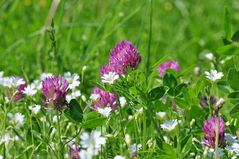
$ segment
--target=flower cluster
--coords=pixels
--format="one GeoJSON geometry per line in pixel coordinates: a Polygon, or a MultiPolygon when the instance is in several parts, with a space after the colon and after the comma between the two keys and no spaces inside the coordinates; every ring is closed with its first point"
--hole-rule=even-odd
{"type": "MultiPolygon", "coordinates": [[[[217,116],[213,116],[208,120],[204,121],[203,131],[205,132],[205,136],[202,140],[205,146],[213,148],[215,148],[216,142],[216,138],[217,124],[218,118],[217,116]]],[[[219,137],[218,142],[219,146],[224,146],[225,129],[225,125],[223,120],[221,116],[219,119],[219,133],[218,131],[219,137]]]]}
{"type": "Polygon", "coordinates": [[[64,79],[60,76],[56,77],[52,76],[53,77],[48,77],[43,80],[42,85],[42,93],[45,97],[45,103],[56,107],[56,109],[62,109],[62,105],[63,107],[66,103],[66,97],[68,89],[69,84],[68,84],[67,80],[64,79]]]}
{"type": "Polygon", "coordinates": [[[117,99],[117,95],[109,92],[107,92],[97,87],[95,87],[94,89],[93,87],[92,93],[92,97],[93,101],[92,108],[96,110],[99,108],[104,108],[109,107],[113,109],[113,110],[117,110],[118,106],[117,99]]]}
{"type": "Polygon", "coordinates": [[[177,72],[179,71],[179,64],[175,61],[169,61],[165,62],[159,65],[158,68],[158,74],[161,78],[162,77],[165,75],[167,69],[172,69],[177,72]]]}
{"type": "Polygon", "coordinates": [[[97,131],[93,131],[90,133],[84,132],[80,137],[81,141],[80,142],[80,146],[76,145],[75,144],[69,147],[68,153],[70,158],[73,159],[91,159],[95,156],[98,155],[101,148],[106,142],[106,138],[101,136],[101,132],[97,131]]]}
{"type": "Polygon", "coordinates": [[[109,64],[105,64],[100,71],[101,75],[102,82],[111,84],[116,80],[118,79],[118,75],[122,75],[126,73],[127,69],[127,68],[136,69],[139,64],[141,61],[141,57],[136,48],[133,44],[129,41],[124,40],[124,41],[119,42],[111,51],[110,53],[109,64]]]}

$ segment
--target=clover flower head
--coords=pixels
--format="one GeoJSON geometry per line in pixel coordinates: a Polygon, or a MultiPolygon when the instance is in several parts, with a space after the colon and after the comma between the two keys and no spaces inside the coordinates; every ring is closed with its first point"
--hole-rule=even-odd
{"type": "Polygon", "coordinates": [[[44,97],[45,95],[45,103],[56,107],[56,109],[61,109],[66,103],[66,97],[68,90],[68,84],[67,80],[64,79],[60,76],[56,77],[52,76],[53,77],[48,77],[43,80],[42,85],[42,93],[44,97]]]}
{"type": "Polygon", "coordinates": [[[169,61],[165,62],[159,65],[158,70],[158,74],[161,78],[162,77],[165,75],[167,69],[172,69],[177,72],[179,71],[179,64],[175,61],[169,61]]]}

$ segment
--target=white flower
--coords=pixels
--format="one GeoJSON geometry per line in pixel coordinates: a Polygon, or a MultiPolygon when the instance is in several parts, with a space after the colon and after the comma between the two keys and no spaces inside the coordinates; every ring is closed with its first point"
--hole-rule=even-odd
{"type": "Polygon", "coordinates": [[[3,71],[0,71],[0,78],[2,78],[4,73],[3,71]]]}
{"type": "Polygon", "coordinates": [[[77,99],[76,98],[81,96],[81,91],[79,90],[73,90],[72,93],[66,95],[66,99],[68,103],[69,102],[73,99],[77,99]]]}
{"type": "Polygon", "coordinates": [[[118,155],[113,158],[115,159],[125,159],[125,157],[118,155]]]}
{"type": "Polygon", "coordinates": [[[94,150],[91,148],[89,148],[85,150],[83,149],[80,150],[79,155],[80,159],[93,159],[94,155],[94,150]]]}
{"type": "Polygon", "coordinates": [[[100,97],[100,95],[98,94],[91,94],[90,99],[94,101],[98,100],[100,97]]]}
{"type": "Polygon", "coordinates": [[[164,129],[166,131],[171,131],[175,129],[179,122],[178,123],[177,119],[173,120],[166,120],[163,122],[164,123],[160,125],[162,129],[164,129]]]}
{"type": "Polygon", "coordinates": [[[138,144],[137,146],[137,144],[133,144],[131,147],[131,154],[136,153],[142,148],[142,144],[138,144]]]}
{"type": "Polygon", "coordinates": [[[51,73],[43,73],[40,75],[40,79],[43,80],[47,78],[48,77],[50,77],[54,75],[51,73]]]}
{"type": "Polygon", "coordinates": [[[131,142],[131,138],[129,134],[125,134],[125,141],[127,145],[130,145],[131,142]]]}
{"type": "Polygon", "coordinates": [[[87,68],[87,66],[83,66],[82,69],[82,71],[85,71],[87,68]]]}
{"type": "Polygon", "coordinates": [[[37,92],[37,90],[34,85],[30,84],[32,85],[28,85],[23,91],[23,93],[27,95],[28,96],[34,96],[37,92]]]}
{"type": "Polygon", "coordinates": [[[35,105],[27,107],[35,114],[36,114],[40,111],[41,107],[40,105],[35,105]]]}
{"type": "Polygon", "coordinates": [[[74,90],[76,87],[80,85],[79,76],[79,75],[75,73],[71,75],[71,73],[70,72],[66,72],[63,77],[63,78],[67,80],[69,84],[69,89],[70,89],[74,90]]]}
{"type": "Polygon", "coordinates": [[[127,101],[126,101],[125,97],[120,97],[119,99],[120,105],[122,108],[126,105],[127,101]]]}
{"type": "Polygon", "coordinates": [[[206,77],[207,78],[213,81],[215,81],[222,78],[224,75],[222,72],[217,72],[217,70],[211,70],[210,72],[206,71],[205,73],[206,77]]]}
{"type": "Polygon", "coordinates": [[[52,120],[54,123],[57,122],[58,117],[56,116],[58,115],[54,115],[52,120]]]}
{"type": "Polygon", "coordinates": [[[133,118],[132,114],[131,116],[130,114],[128,117],[128,120],[132,120],[133,118]]]}
{"type": "Polygon", "coordinates": [[[3,136],[2,137],[1,143],[2,142],[6,144],[8,144],[11,140],[11,138],[9,134],[8,133],[6,134],[3,136]]]}
{"type": "Polygon", "coordinates": [[[238,143],[234,143],[230,146],[227,146],[226,149],[227,150],[232,153],[234,152],[235,153],[239,155],[239,144],[238,143]]]}
{"type": "Polygon", "coordinates": [[[17,126],[20,126],[24,124],[24,115],[20,114],[22,113],[17,113],[13,116],[15,117],[13,118],[15,123],[17,123],[17,126]]]}
{"type": "MultiPolygon", "coordinates": [[[[208,152],[208,155],[211,159],[214,155],[214,152],[215,150],[211,148],[210,148],[208,152]]],[[[219,157],[223,157],[224,155],[223,149],[219,148],[218,149],[218,155],[219,157]]]]}
{"type": "Polygon", "coordinates": [[[225,133],[225,139],[227,143],[232,144],[236,142],[238,142],[238,140],[236,140],[237,137],[231,134],[227,133],[225,133]]]}
{"type": "Polygon", "coordinates": [[[213,53],[208,53],[204,55],[206,56],[205,57],[209,60],[213,60],[214,56],[213,53]]]}
{"type": "Polygon", "coordinates": [[[3,157],[4,156],[0,155],[0,159],[3,159],[3,157]]]}
{"type": "Polygon", "coordinates": [[[35,89],[40,90],[42,89],[42,82],[39,80],[34,80],[32,84],[35,88],[35,89]]]}
{"type": "Polygon", "coordinates": [[[97,111],[104,116],[107,117],[109,116],[112,110],[112,108],[110,107],[106,107],[104,108],[98,108],[97,111]]]}
{"type": "Polygon", "coordinates": [[[99,150],[100,150],[101,146],[105,144],[106,142],[106,138],[102,137],[101,136],[101,132],[99,131],[92,131],[90,134],[86,133],[84,133],[80,136],[81,142],[80,141],[82,148],[93,149],[93,154],[97,155],[99,150]]]}
{"type": "Polygon", "coordinates": [[[119,77],[119,75],[114,72],[109,72],[108,74],[104,74],[101,78],[101,79],[103,83],[113,84],[115,80],[116,81],[119,77]]]}
{"type": "Polygon", "coordinates": [[[143,107],[141,107],[141,108],[136,110],[136,111],[138,114],[142,114],[143,112],[143,107]]]}
{"type": "Polygon", "coordinates": [[[156,115],[157,116],[162,119],[166,116],[166,112],[157,112],[156,115]]]}
{"type": "Polygon", "coordinates": [[[23,84],[25,84],[25,82],[22,78],[16,77],[2,77],[4,78],[0,78],[0,85],[5,86],[10,88],[15,87],[17,87],[23,84]]]}

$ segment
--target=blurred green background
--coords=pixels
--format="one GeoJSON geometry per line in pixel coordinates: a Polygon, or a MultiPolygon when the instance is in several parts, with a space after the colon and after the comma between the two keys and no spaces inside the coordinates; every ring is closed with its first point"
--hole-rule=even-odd
{"type": "MultiPolygon", "coordinates": [[[[150,63],[151,65],[166,55],[179,61],[182,69],[199,63],[198,57],[203,52],[215,52],[216,48],[223,44],[221,40],[224,35],[223,24],[224,26],[224,7],[229,8],[233,27],[239,25],[239,0],[218,0],[214,1],[206,0],[152,0],[152,6],[150,0],[61,0],[57,8],[54,19],[56,42],[56,53],[53,53],[51,47],[50,33],[48,31],[40,32],[45,23],[53,0],[1,0],[0,5],[0,70],[4,71],[6,75],[16,75],[23,76],[24,71],[30,80],[38,76],[42,72],[54,72],[55,74],[62,73],[67,71],[79,73],[84,65],[88,65],[87,78],[92,79],[99,78],[99,71],[103,64],[108,62],[109,53],[111,48],[118,42],[124,39],[132,41],[137,47],[142,56],[142,62],[139,69],[145,69],[148,50],[148,45],[150,37],[150,12],[152,9],[152,33],[150,45],[150,63]]],[[[233,28],[234,32],[238,28],[233,28]]]]}

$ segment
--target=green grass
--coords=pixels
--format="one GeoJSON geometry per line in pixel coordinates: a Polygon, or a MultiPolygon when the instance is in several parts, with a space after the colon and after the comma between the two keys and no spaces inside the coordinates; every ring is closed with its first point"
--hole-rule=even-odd
{"type": "MultiPolygon", "coordinates": [[[[45,1],[45,5],[40,5],[40,1],[44,2],[44,0],[35,1],[27,0],[22,1],[18,0],[1,1],[0,16],[0,30],[1,34],[0,45],[0,69],[5,71],[8,74],[13,74],[22,75],[24,70],[31,80],[41,72],[50,72],[61,73],[67,70],[74,72],[79,72],[84,65],[89,65],[89,78],[94,78],[98,77],[100,67],[107,61],[110,49],[119,41],[123,39],[127,39],[133,41],[137,46],[143,58],[143,61],[140,67],[145,69],[148,50],[150,23],[150,0],[125,0],[117,1],[103,0],[93,1],[61,0],[54,19],[56,30],[57,53],[60,59],[60,63],[52,66],[52,59],[49,52],[51,45],[49,34],[40,35],[39,31],[43,26],[47,17],[50,6],[50,1],[45,1]],[[40,52],[41,58],[37,58],[40,52]]],[[[217,0],[217,2],[204,0],[196,1],[188,1],[152,0],[152,34],[150,44],[151,65],[166,55],[173,57],[183,64],[182,67],[186,68],[194,64],[199,64],[198,56],[201,52],[208,51],[214,52],[217,47],[221,44],[221,39],[224,35],[223,30],[223,25],[224,7],[228,7],[230,11],[233,25],[237,27],[239,14],[237,11],[239,4],[236,0],[228,2],[221,0],[217,0]]]]}

